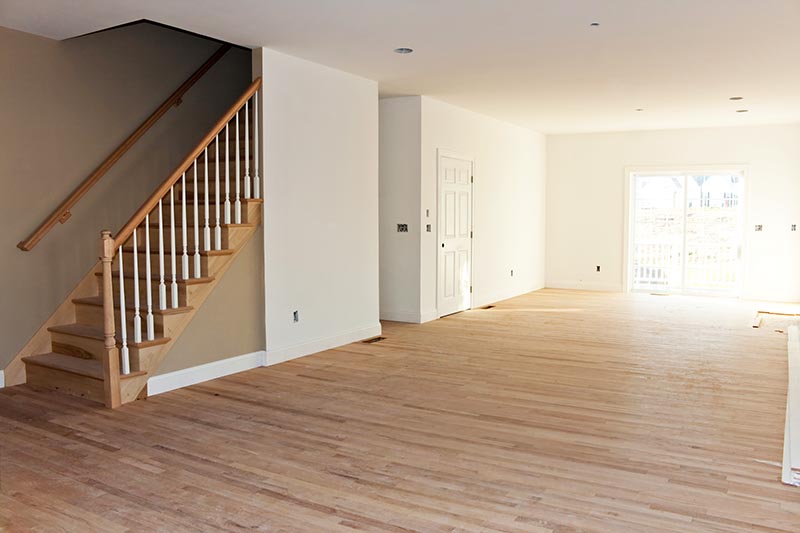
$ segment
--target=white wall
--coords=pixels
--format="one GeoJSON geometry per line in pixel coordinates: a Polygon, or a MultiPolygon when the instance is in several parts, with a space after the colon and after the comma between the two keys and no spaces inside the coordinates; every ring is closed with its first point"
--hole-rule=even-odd
{"type": "Polygon", "coordinates": [[[742,165],[747,166],[745,208],[746,214],[742,298],[793,301],[800,299],[800,258],[798,254],[800,232],[789,232],[789,225],[800,224],[800,125],[769,126],[548,136],[547,231],[547,286],[622,291],[625,260],[623,255],[625,196],[625,169],[631,167],[713,165],[742,165]],[[763,224],[764,232],[753,232],[754,224],[763,224]],[[595,265],[601,265],[601,273],[595,273],[595,265]]]}
{"type": "Polygon", "coordinates": [[[264,74],[263,133],[265,215],[264,234],[267,363],[273,363],[379,334],[378,289],[378,88],[375,82],[267,49],[254,50],[254,76],[264,74]],[[300,321],[293,324],[292,313],[296,309],[300,314],[300,321]]]}
{"type": "Polygon", "coordinates": [[[437,148],[445,149],[474,158],[473,217],[474,232],[473,251],[473,306],[479,306],[535,290],[544,286],[545,254],[545,137],[541,134],[423,96],[422,101],[422,190],[421,223],[434,225],[431,233],[423,232],[421,242],[421,307],[423,316],[436,308],[437,214],[437,148]],[[425,218],[425,210],[430,209],[430,218],[425,218]]]}
{"type": "Polygon", "coordinates": [[[420,322],[420,238],[425,226],[420,226],[421,96],[382,99],[380,103],[380,303],[382,319],[410,322],[420,322]],[[397,223],[408,223],[409,233],[397,232],[397,223]]]}
{"type": "Polygon", "coordinates": [[[444,149],[474,158],[474,183],[473,304],[479,306],[541,288],[544,282],[545,218],[545,141],[543,135],[426,97],[415,96],[381,100],[381,317],[388,319],[422,322],[437,318],[436,297],[438,241],[437,224],[437,150],[444,149]],[[396,233],[396,223],[409,224],[409,234],[396,233]],[[426,224],[431,224],[432,232],[426,232],[426,224]]]}

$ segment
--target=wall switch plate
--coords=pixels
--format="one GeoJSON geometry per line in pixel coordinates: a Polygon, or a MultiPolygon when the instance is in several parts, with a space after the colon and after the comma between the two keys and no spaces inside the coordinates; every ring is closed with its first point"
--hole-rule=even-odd
{"type": "Polygon", "coordinates": [[[408,232],[408,224],[397,224],[397,232],[408,232]]]}
{"type": "Polygon", "coordinates": [[[431,232],[432,230],[432,226],[431,224],[427,224],[426,226],[426,230],[427,232],[431,232]]]}
{"type": "Polygon", "coordinates": [[[300,319],[299,318],[299,312],[300,311],[297,310],[293,311],[293,322],[297,323],[300,319]]]}
{"type": "Polygon", "coordinates": [[[762,224],[759,224],[755,225],[755,231],[759,232],[762,231],[763,231],[763,226],[762,224]]]}
{"type": "Polygon", "coordinates": [[[513,277],[514,275],[514,271],[512,268],[510,271],[510,276],[513,277]]]}
{"type": "Polygon", "coordinates": [[[426,218],[429,218],[430,216],[429,209],[426,209],[426,218]]]}
{"type": "Polygon", "coordinates": [[[600,265],[597,265],[596,268],[596,272],[600,272],[601,270],[601,269],[600,265]]]}

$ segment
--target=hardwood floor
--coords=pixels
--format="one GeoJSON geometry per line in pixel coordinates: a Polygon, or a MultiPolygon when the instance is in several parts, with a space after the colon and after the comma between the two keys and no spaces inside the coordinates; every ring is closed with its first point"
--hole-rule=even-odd
{"type": "Polygon", "coordinates": [[[423,325],[384,323],[384,342],[356,344],[271,367],[259,369],[137,402],[112,412],[73,397],[16,387],[0,391],[0,527],[12,531],[241,531],[551,531],[800,532],[800,490],[779,483],[786,394],[786,337],[770,328],[751,329],[754,304],[718,300],[544,290],[500,303],[495,309],[470,311],[423,325]]]}

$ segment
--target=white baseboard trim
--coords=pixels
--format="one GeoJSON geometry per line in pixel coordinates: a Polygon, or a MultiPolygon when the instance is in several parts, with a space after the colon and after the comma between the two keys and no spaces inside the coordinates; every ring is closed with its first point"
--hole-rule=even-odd
{"type": "Polygon", "coordinates": [[[482,297],[478,294],[473,302],[473,308],[478,308],[486,305],[493,304],[541,289],[544,285],[538,284],[524,289],[520,291],[499,291],[482,297]]]}
{"type": "Polygon", "coordinates": [[[4,370],[0,370],[0,389],[4,388],[5,387],[4,370]]]}
{"type": "Polygon", "coordinates": [[[438,311],[436,308],[421,312],[419,318],[419,323],[423,323],[438,319],[439,318],[438,311]]]}
{"type": "Polygon", "coordinates": [[[795,486],[800,486],[800,330],[797,325],[791,325],[788,329],[788,379],[787,402],[785,420],[785,429],[781,479],[784,484],[795,486]]]}
{"type": "Polygon", "coordinates": [[[269,366],[312,354],[324,351],[355,342],[380,335],[382,330],[380,323],[374,325],[356,329],[329,337],[320,338],[307,342],[295,345],[272,349],[268,349],[266,353],[266,366],[269,366]]]}
{"type": "Polygon", "coordinates": [[[546,281],[545,286],[547,288],[557,289],[578,290],[601,292],[623,292],[621,284],[590,283],[582,282],[546,281]]]}
{"type": "Polygon", "coordinates": [[[398,310],[380,310],[380,320],[410,323],[420,323],[420,314],[414,311],[398,310]]]}
{"type": "Polygon", "coordinates": [[[157,395],[170,391],[256,368],[265,366],[266,354],[265,350],[233,357],[152,377],[148,381],[147,387],[149,396],[157,395]]]}

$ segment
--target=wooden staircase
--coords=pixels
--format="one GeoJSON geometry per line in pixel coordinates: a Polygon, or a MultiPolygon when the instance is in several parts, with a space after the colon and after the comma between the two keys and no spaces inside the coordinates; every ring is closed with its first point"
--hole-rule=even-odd
{"type": "Polygon", "coordinates": [[[100,261],[87,276],[95,279],[95,294],[71,298],[73,322],[49,326],[50,351],[23,357],[28,384],[61,391],[115,407],[147,396],[147,381],[159,367],[180,335],[261,223],[262,203],[258,173],[258,91],[262,82],[257,79],[171,175],[113,238],[109,231],[102,232],[100,261]]]}

